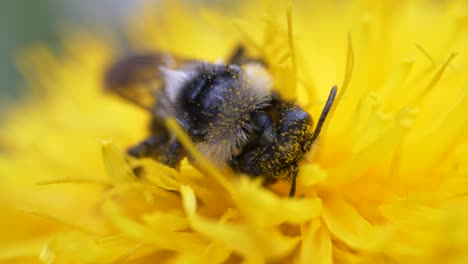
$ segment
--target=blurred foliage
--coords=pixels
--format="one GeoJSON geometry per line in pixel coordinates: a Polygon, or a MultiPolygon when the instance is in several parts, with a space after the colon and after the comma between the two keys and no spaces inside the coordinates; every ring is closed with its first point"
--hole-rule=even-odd
{"type": "Polygon", "coordinates": [[[24,91],[24,84],[21,80],[21,76],[16,67],[15,62],[18,53],[37,43],[43,43],[56,50],[59,44],[60,33],[70,25],[85,26],[92,26],[97,24],[104,25],[118,25],[117,20],[122,18],[124,13],[128,10],[130,6],[134,6],[139,1],[113,0],[102,0],[98,1],[90,0],[82,0],[78,1],[68,0],[5,0],[0,2],[0,30],[1,34],[0,41],[0,101],[8,100],[19,97],[24,91]]]}
{"type": "Polygon", "coordinates": [[[35,42],[56,43],[54,31],[54,27],[56,16],[58,12],[56,3],[59,1],[49,0],[43,0],[39,1],[29,0],[8,0],[4,1],[0,1],[0,32],[2,32],[2,36],[0,40],[0,95],[2,98],[16,96],[20,95],[20,76],[14,65],[16,52],[25,48],[35,42]]]}
{"type": "MultiPolygon", "coordinates": [[[[59,49],[59,41],[64,30],[69,30],[75,26],[87,28],[94,28],[98,25],[102,28],[111,28],[110,32],[116,33],[119,38],[120,25],[128,14],[143,1],[152,1],[156,2],[160,0],[78,0],[0,0],[0,102],[20,97],[25,91],[24,83],[15,63],[16,58],[19,53],[37,43],[45,44],[55,50],[59,49]]],[[[216,1],[210,0],[179,0],[187,4],[222,9],[224,13],[229,12],[234,2],[227,0],[220,0],[216,1]]]]}

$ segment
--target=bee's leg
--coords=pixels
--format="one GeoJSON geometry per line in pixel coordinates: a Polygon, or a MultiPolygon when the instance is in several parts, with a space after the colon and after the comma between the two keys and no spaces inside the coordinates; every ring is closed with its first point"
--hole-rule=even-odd
{"type": "Polygon", "coordinates": [[[230,56],[227,61],[228,64],[232,64],[241,65],[245,57],[245,47],[242,45],[238,45],[234,50],[234,51],[230,56]]]}
{"type": "Polygon", "coordinates": [[[178,140],[174,140],[168,147],[159,160],[164,163],[171,167],[175,168],[180,162],[182,158],[186,156],[186,152],[182,145],[178,140]]]}
{"type": "Polygon", "coordinates": [[[134,157],[141,158],[149,157],[152,158],[156,158],[162,155],[167,147],[168,138],[166,134],[161,133],[157,134],[154,134],[144,140],[136,145],[131,147],[127,150],[128,154],[134,157]]]}
{"type": "MultiPolygon", "coordinates": [[[[155,160],[158,160],[160,156],[164,153],[164,151],[168,146],[168,135],[164,133],[155,133],[141,142],[134,146],[129,148],[126,152],[130,155],[137,158],[151,158],[155,160]]],[[[144,169],[140,165],[132,168],[134,173],[137,177],[141,177],[144,173],[144,169]]]]}
{"type": "Polygon", "coordinates": [[[240,44],[235,48],[233,53],[230,56],[227,61],[227,64],[242,65],[250,63],[256,63],[264,65],[266,65],[266,64],[262,59],[248,56],[246,53],[246,47],[240,44]]]}
{"type": "Polygon", "coordinates": [[[293,165],[291,169],[291,183],[290,188],[289,197],[294,197],[296,189],[296,180],[298,173],[299,170],[298,165],[293,165]]]}
{"type": "Polygon", "coordinates": [[[167,129],[164,124],[164,122],[157,118],[152,118],[149,128],[151,135],[147,138],[138,144],[128,149],[128,153],[132,156],[139,158],[143,158],[148,157],[156,159],[163,154],[169,145],[170,135],[167,129]]]}

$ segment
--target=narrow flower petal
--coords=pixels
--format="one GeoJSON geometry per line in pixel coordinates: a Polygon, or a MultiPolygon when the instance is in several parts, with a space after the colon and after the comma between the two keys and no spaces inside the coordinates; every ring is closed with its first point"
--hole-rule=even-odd
{"type": "Polygon", "coordinates": [[[191,233],[182,233],[158,230],[157,232],[140,223],[137,222],[124,215],[121,209],[115,203],[108,201],[104,203],[103,208],[104,212],[110,220],[114,226],[129,236],[133,238],[153,245],[163,249],[179,250],[192,253],[193,254],[200,254],[207,247],[206,240],[197,234],[191,233]]]}
{"type": "Polygon", "coordinates": [[[127,239],[121,236],[117,236],[102,238],[94,238],[85,234],[77,232],[73,232],[69,233],[62,233],[51,240],[42,250],[40,256],[41,262],[50,264],[55,263],[111,263],[123,257],[126,257],[128,253],[133,251],[138,242],[127,239]],[[78,256],[73,255],[74,250],[78,250],[82,253],[78,256]]]}
{"type": "Polygon", "coordinates": [[[217,242],[214,242],[206,248],[202,255],[195,256],[193,255],[183,253],[174,260],[174,263],[191,263],[195,264],[202,263],[222,263],[227,260],[232,253],[232,251],[229,247],[217,242]]]}
{"type": "Polygon", "coordinates": [[[125,161],[121,150],[114,144],[110,141],[102,141],[102,151],[104,163],[105,167],[110,178],[114,183],[122,183],[135,181],[136,177],[128,165],[125,161]]]}
{"type": "Polygon", "coordinates": [[[180,173],[174,169],[160,163],[153,161],[155,160],[143,159],[133,161],[130,163],[136,167],[141,167],[145,169],[144,175],[146,180],[150,183],[162,188],[166,190],[173,191],[180,189],[180,183],[177,179],[180,173]]]}
{"type": "Polygon", "coordinates": [[[246,178],[241,178],[240,185],[232,194],[241,214],[248,219],[251,223],[260,227],[273,227],[284,223],[299,224],[308,221],[320,215],[321,211],[321,201],[317,198],[311,198],[295,199],[281,198],[266,190],[246,178]]]}
{"type": "Polygon", "coordinates": [[[378,228],[374,226],[365,219],[349,204],[341,197],[334,196],[324,200],[323,203],[323,218],[330,231],[334,236],[338,237],[352,248],[371,250],[375,250],[380,245],[386,234],[383,229],[378,228]]]}
{"type": "Polygon", "coordinates": [[[380,160],[382,156],[387,155],[400,143],[408,131],[412,123],[413,115],[414,115],[412,109],[404,109],[398,117],[396,126],[388,130],[381,136],[374,141],[359,152],[355,154],[353,158],[341,165],[334,168],[330,173],[330,181],[326,182],[324,185],[336,188],[352,182],[358,179],[373,164],[380,160]],[[347,173],[352,171],[352,177],[347,173]]]}
{"type": "Polygon", "coordinates": [[[299,241],[297,238],[289,238],[282,235],[277,230],[262,229],[242,223],[223,223],[199,216],[195,211],[196,207],[193,192],[190,188],[184,186],[182,193],[186,210],[193,228],[202,234],[216,241],[222,242],[230,247],[236,252],[245,256],[248,260],[255,261],[259,261],[263,259],[276,258],[281,258],[289,254],[295,248],[299,241]]]}
{"type": "Polygon", "coordinates": [[[159,212],[157,211],[152,213],[147,214],[142,217],[145,223],[151,228],[156,230],[171,231],[178,231],[189,228],[189,224],[186,218],[176,212],[162,212],[164,211],[159,212]]]}
{"type": "Polygon", "coordinates": [[[311,263],[329,264],[333,263],[332,252],[332,243],[331,238],[329,232],[320,220],[317,219],[310,222],[303,236],[303,241],[301,245],[298,263],[304,264],[311,263]]]}
{"type": "Polygon", "coordinates": [[[310,164],[306,164],[302,166],[297,178],[298,183],[298,186],[310,186],[315,185],[321,183],[327,179],[328,177],[328,171],[325,170],[318,165],[320,164],[312,163],[310,164]]]}

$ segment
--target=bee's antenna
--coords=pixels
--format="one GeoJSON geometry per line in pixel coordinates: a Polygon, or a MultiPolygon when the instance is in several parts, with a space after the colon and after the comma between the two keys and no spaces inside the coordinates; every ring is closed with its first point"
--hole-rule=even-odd
{"type": "Polygon", "coordinates": [[[323,125],[330,110],[333,104],[337,91],[337,87],[335,84],[331,90],[326,103],[323,109],[315,129],[312,137],[311,142],[312,143],[316,140],[320,133],[323,125]]]}
{"type": "MultiPolygon", "coordinates": [[[[310,143],[311,144],[316,140],[320,133],[323,125],[330,110],[333,104],[337,91],[337,87],[335,84],[331,90],[326,103],[323,109],[318,122],[316,126],[312,137],[310,143]]],[[[294,197],[296,188],[296,179],[298,172],[297,166],[293,171],[292,174],[292,179],[290,188],[289,197],[294,197]]]]}

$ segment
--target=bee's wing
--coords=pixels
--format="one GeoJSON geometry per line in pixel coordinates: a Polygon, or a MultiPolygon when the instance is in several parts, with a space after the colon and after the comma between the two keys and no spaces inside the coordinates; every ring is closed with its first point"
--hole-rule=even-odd
{"type": "Polygon", "coordinates": [[[160,71],[160,67],[171,68],[177,68],[190,60],[163,53],[140,53],[127,56],[119,60],[110,66],[105,74],[104,83],[106,90],[112,92],[129,101],[151,112],[157,100],[156,96],[157,92],[163,84],[163,77],[160,71]]]}

